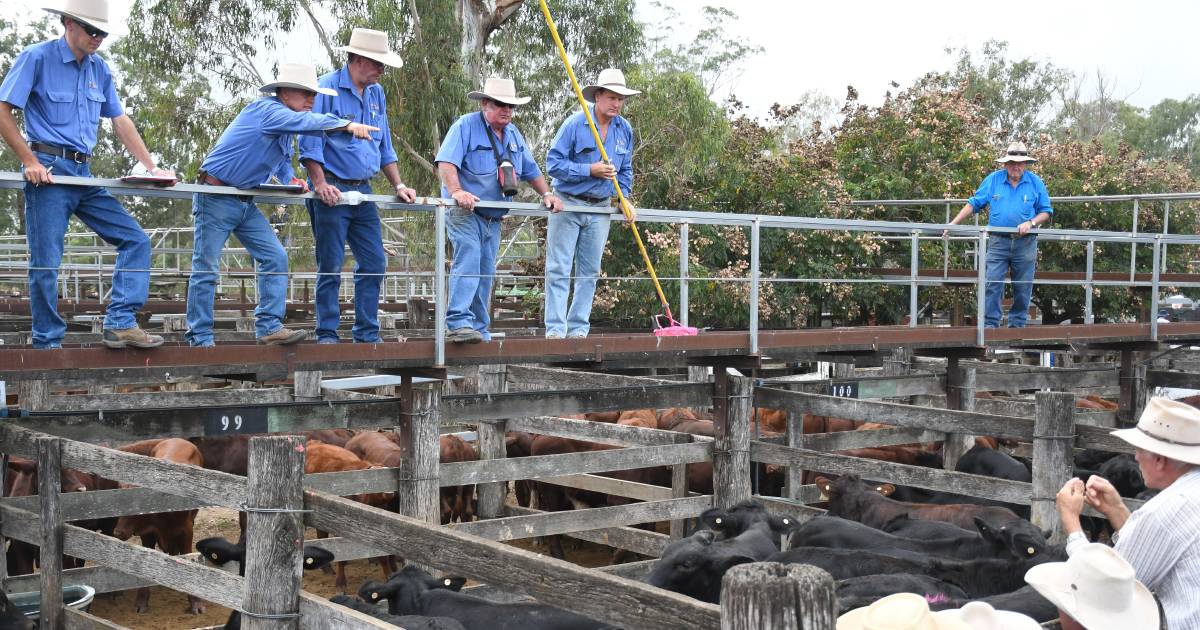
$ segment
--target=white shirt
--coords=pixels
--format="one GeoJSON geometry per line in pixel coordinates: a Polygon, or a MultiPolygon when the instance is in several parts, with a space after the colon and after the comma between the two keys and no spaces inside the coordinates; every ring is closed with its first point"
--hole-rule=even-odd
{"type": "Polygon", "coordinates": [[[1132,514],[1115,537],[1115,550],[1135,568],[1138,579],[1161,599],[1170,630],[1200,630],[1200,469],[1195,469],[1182,476],[1132,514]]]}

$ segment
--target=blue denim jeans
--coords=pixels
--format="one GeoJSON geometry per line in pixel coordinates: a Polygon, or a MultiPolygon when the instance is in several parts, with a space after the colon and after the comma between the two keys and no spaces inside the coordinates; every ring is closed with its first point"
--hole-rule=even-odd
{"type": "Polygon", "coordinates": [[[1031,234],[1014,240],[1002,235],[990,235],[986,259],[985,328],[998,328],[1002,317],[1001,302],[1004,292],[1004,277],[1010,273],[1013,290],[1013,299],[1008,318],[1008,327],[1021,328],[1026,325],[1031,298],[1037,258],[1037,237],[1031,234]]]}
{"type": "MultiPolygon", "coordinates": [[[[610,227],[610,214],[598,214],[570,212],[550,214],[546,241],[545,298],[544,320],[547,335],[555,334],[566,337],[587,336],[590,329],[590,315],[602,258],[610,227]],[[573,299],[568,307],[568,294],[572,284],[571,270],[574,265],[573,299]]],[[[609,202],[591,203],[569,195],[558,193],[566,205],[585,205],[608,208],[609,202]]]]}
{"type": "MultiPolygon", "coordinates": [[[[352,205],[329,206],[316,199],[309,199],[307,204],[314,236],[318,277],[316,291],[317,339],[337,340],[340,317],[339,299],[340,277],[345,256],[345,246],[348,242],[356,262],[354,277],[355,322],[351,332],[355,342],[376,342],[380,340],[378,317],[380,288],[386,269],[386,261],[381,232],[381,223],[376,204],[369,202],[352,205]]],[[[369,184],[354,186],[334,183],[342,191],[356,190],[365,194],[372,193],[369,184]]]]}
{"type": "MultiPolygon", "coordinates": [[[[105,241],[117,248],[118,253],[112,280],[111,302],[107,308],[104,323],[104,329],[127,329],[137,326],[135,314],[144,304],[148,296],[151,258],[150,241],[139,224],[105,188],[58,185],[35,186],[25,183],[25,216],[30,254],[30,267],[28,275],[32,317],[32,343],[35,348],[58,347],[64,338],[67,325],[57,312],[57,280],[64,250],[64,241],[70,217],[74,214],[105,241]]],[[[89,164],[35,151],[40,163],[51,169],[54,176],[91,177],[89,164]]]]}
{"type": "Polygon", "coordinates": [[[453,246],[453,263],[450,270],[449,295],[446,318],[447,328],[451,330],[466,327],[478,330],[486,341],[491,339],[488,330],[490,319],[489,299],[495,272],[496,259],[498,254],[502,218],[492,219],[485,218],[473,212],[454,207],[450,210],[447,220],[447,234],[453,246]]]}
{"type": "Polygon", "coordinates": [[[256,310],[256,335],[261,338],[282,329],[285,311],[288,265],[287,256],[267,220],[252,201],[230,195],[193,194],[194,246],[191,276],[189,280],[186,317],[188,328],[186,338],[191,346],[213,345],[213,311],[221,251],[231,234],[236,235],[256,263],[258,303],[256,310]]]}

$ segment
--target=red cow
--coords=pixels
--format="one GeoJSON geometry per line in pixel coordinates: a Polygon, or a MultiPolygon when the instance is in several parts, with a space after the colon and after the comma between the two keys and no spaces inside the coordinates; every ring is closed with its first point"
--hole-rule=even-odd
{"type": "MultiPolygon", "coordinates": [[[[524,457],[530,455],[535,434],[523,432],[506,432],[506,458],[524,457]]],[[[529,480],[515,480],[513,485],[518,505],[522,507],[530,507],[533,494],[533,482],[529,480]]]]}
{"type": "MultiPolygon", "coordinates": [[[[380,467],[373,466],[347,449],[313,440],[307,443],[305,463],[305,473],[309,474],[363,470],[380,467]]],[[[394,498],[395,493],[369,493],[350,496],[352,500],[376,507],[387,509],[394,498]]],[[[336,563],[336,574],[335,585],[341,593],[346,593],[347,583],[344,560],[336,563]]],[[[397,569],[390,555],[382,558],[380,565],[385,577],[397,569]]],[[[318,530],[318,538],[323,538],[327,536],[326,532],[318,530]]]]}
{"type": "MultiPolygon", "coordinates": [[[[10,497],[37,496],[39,483],[36,462],[21,458],[14,457],[9,462],[2,496],[10,497]]],[[[15,539],[10,541],[6,556],[6,567],[9,575],[20,575],[33,573],[35,565],[39,558],[39,547],[15,539]]],[[[96,489],[96,481],[93,475],[70,469],[61,472],[60,493],[81,492],[96,489]]],[[[110,532],[112,519],[103,519],[103,522],[92,520],[75,522],[72,524],[91,530],[99,529],[106,525],[110,532]]],[[[83,566],[83,561],[64,555],[63,568],[72,568],[83,566]]]]}
{"type": "MultiPolygon", "coordinates": [[[[442,524],[447,524],[454,521],[467,522],[474,520],[475,512],[475,484],[460,486],[449,486],[441,488],[440,496],[442,524]]],[[[478,454],[474,447],[455,435],[441,435],[439,445],[441,463],[454,463],[475,461],[479,460],[478,454]]]]}
{"type": "Polygon", "coordinates": [[[357,434],[355,430],[335,428],[336,429],[323,429],[306,431],[299,433],[305,437],[310,441],[319,441],[344,448],[347,442],[357,434]]]}
{"type": "Polygon", "coordinates": [[[627,426],[634,426],[654,429],[658,428],[658,419],[654,409],[639,409],[621,412],[617,420],[617,424],[627,426]]]}
{"type": "MultiPolygon", "coordinates": [[[[135,535],[140,537],[143,546],[151,549],[157,546],[169,555],[184,555],[192,551],[194,521],[197,510],[182,511],[154,514],[123,516],[118,519],[113,534],[124,541],[135,535]]],[[[140,442],[118,449],[124,451],[144,455],[180,464],[202,467],[203,458],[199,449],[187,440],[175,438],[140,442]]],[[[135,602],[136,611],[141,614],[149,610],[150,588],[144,587],[138,590],[135,602]]],[[[203,601],[189,594],[189,611],[193,614],[204,614],[203,601]]],[[[128,488],[133,486],[122,483],[119,488],[128,488]]]]}

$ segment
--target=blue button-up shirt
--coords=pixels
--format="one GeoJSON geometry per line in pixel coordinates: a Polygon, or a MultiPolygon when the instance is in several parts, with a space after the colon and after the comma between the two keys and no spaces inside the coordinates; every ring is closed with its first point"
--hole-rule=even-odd
{"type": "Polygon", "coordinates": [[[989,226],[1015,228],[1023,222],[1031,220],[1039,213],[1043,212],[1053,215],[1049,194],[1040,177],[1027,170],[1015,188],[1009,183],[1007,169],[1000,169],[990,174],[983,180],[975,194],[968,201],[977,213],[990,205],[988,221],[989,226]]]}
{"type": "MultiPolygon", "coordinates": [[[[506,201],[512,200],[501,193],[497,171],[497,165],[492,146],[486,134],[491,134],[502,159],[507,158],[512,162],[518,179],[526,181],[534,180],[543,174],[533,158],[526,142],[514,124],[510,123],[505,127],[503,143],[477,111],[462,116],[450,127],[436,156],[435,161],[448,163],[456,167],[462,188],[485,201],[506,201]]],[[[488,218],[497,218],[507,214],[507,210],[476,208],[475,212],[488,218]]],[[[450,198],[449,189],[443,184],[440,192],[444,198],[450,198]]]]}
{"type": "MultiPolygon", "coordinates": [[[[602,159],[584,113],[580,112],[568,118],[558,130],[547,157],[547,171],[551,175],[554,188],[564,194],[598,198],[606,198],[616,195],[611,179],[591,177],[590,166],[602,159]]],[[[625,197],[631,194],[633,175],[632,163],[633,131],[628,121],[620,116],[615,116],[610,123],[604,146],[613,166],[617,169],[617,180],[625,197]]]]}
{"type": "Polygon", "coordinates": [[[357,139],[351,134],[301,137],[298,141],[301,161],[312,160],[321,163],[325,171],[334,177],[349,180],[366,180],[375,175],[383,166],[396,162],[397,157],[393,147],[386,110],[386,101],[382,87],[378,84],[367,85],[360,96],[346,67],[320,77],[319,86],[335,89],[338,93],[335,97],[317,93],[312,112],[332,114],[346,121],[356,122],[379,128],[379,131],[372,132],[370,141],[357,139]]]}
{"type": "Polygon", "coordinates": [[[228,185],[240,188],[253,188],[263,183],[273,174],[277,174],[283,183],[290,181],[292,148],[294,134],[315,135],[346,126],[346,121],[334,115],[291,110],[275,97],[264,97],[255,100],[245,107],[225,130],[202,163],[201,169],[228,185]]]}
{"type": "Polygon", "coordinates": [[[100,116],[114,118],[124,114],[107,63],[99,56],[91,53],[78,62],[64,37],[30,46],[19,54],[0,86],[0,100],[24,111],[27,140],[58,146],[91,155],[97,142],[97,130],[100,116]]]}

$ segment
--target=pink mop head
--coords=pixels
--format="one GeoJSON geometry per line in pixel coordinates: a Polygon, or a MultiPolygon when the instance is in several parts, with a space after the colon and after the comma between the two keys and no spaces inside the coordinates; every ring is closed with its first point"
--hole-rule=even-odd
{"type": "Polygon", "coordinates": [[[653,320],[655,328],[654,332],[655,336],[698,336],[698,330],[696,327],[684,326],[674,319],[669,315],[657,315],[653,317],[653,320]],[[661,320],[665,317],[669,325],[663,326],[661,320]]]}

